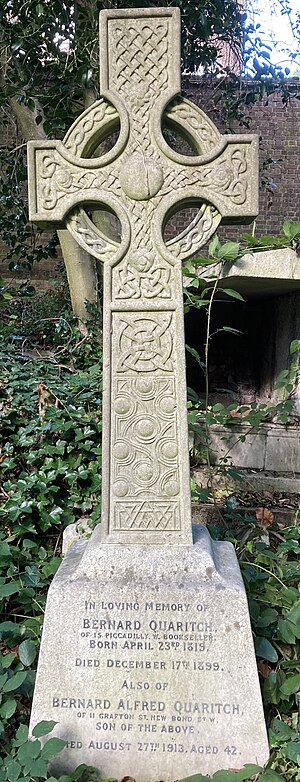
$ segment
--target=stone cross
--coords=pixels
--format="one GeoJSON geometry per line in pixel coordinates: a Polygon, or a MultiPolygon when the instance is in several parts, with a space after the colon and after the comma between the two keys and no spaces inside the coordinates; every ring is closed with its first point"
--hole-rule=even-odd
{"type": "Polygon", "coordinates": [[[257,137],[250,135],[221,135],[205,114],[188,100],[178,97],[180,89],[180,17],[178,8],[143,9],[102,11],[100,15],[100,85],[102,97],[76,120],[63,141],[29,142],[29,199],[31,220],[44,225],[64,224],[79,243],[104,265],[103,464],[103,498],[102,539],[104,543],[191,544],[190,501],[181,262],[197,252],[215,231],[220,221],[250,221],[257,213],[257,137]],[[117,243],[106,236],[92,223],[87,210],[100,205],[116,214],[121,224],[121,242],[117,243]],[[166,221],[178,208],[199,205],[197,216],[179,236],[165,243],[163,234],[166,221]],[[195,155],[181,155],[169,146],[162,133],[162,120],[187,139],[195,151],[195,155]],[[102,141],[119,127],[119,136],[112,149],[99,157],[93,155],[102,141]]]}

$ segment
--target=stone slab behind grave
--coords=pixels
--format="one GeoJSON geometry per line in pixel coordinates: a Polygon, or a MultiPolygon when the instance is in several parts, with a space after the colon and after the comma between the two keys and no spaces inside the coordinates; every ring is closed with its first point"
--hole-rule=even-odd
{"type": "Polygon", "coordinates": [[[239,768],[246,762],[264,762],[269,755],[245,592],[232,545],[212,542],[206,530],[199,530],[193,544],[191,529],[184,351],[181,261],[197,250],[212,235],[221,220],[251,219],[257,212],[257,138],[252,136],[221,136],[206,116],[189,102],[176,98],[180,85],[179,11],[175,8],[102,12],[100,16],[101,90],[104,97],[77,120],[62,143],[54,141],[29,144],[30,218],[45,225],[63,222],[80,244],[104,264],[103,519],[88,543],[80,541],[72,545],[49,590],[49,594],[30,726],[46,718],[59,721],[54,732],[69,742],[54,766],[58,774],[83,762],[97,766],[104,777],[130,775],[148,782],[159,778],[168,781],[200,770],[207,774],[219,768],[239,768]],[[118,214],[123,231],[119,246],[95,228],[82,205],[103,203],[118,214]],[[165,244],[162,234],[165,221],[179,203],[189,204],[199,202],[198,218],[177,239],[165,244]],[[166,143],[161,132],[161,118],[166,106],[167,120],[192,138],[198,154],[191,158],[177,154],[166,143]],[[121,128],[116,146],[102,158],[88,159],[103,138],[116,127],[119,113],[121,128]]]}

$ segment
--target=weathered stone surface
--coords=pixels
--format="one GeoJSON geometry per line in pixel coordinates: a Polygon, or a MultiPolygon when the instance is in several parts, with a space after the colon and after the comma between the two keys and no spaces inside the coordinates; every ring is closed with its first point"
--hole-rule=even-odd
{"type": "Polygon", "coordinates": [[[73,544],[75,542],[81,539],[87,540],[91,536],[92,532],[91,528],[89,526],[89,519],[86,515],[76,522],[69,525],[64,529],[63,534],[62,547],[62,551],[63,557],[73,544]]]}
{"type": "Polygon", "coordinates": [[[227,427],[220,425],[212,425],[209,430],[210,436],[210,447],[212,454],[212,459],[214,464],[223,463],[232,464],[242,467],[264,469],[266,445],[267,430],[258,430],[254,431],[248,426],[241,426],[227,427]],[[243,441],[241,437],[247,438],[243,441]]]}
{"type": "Polygon", "coordinates": [[[140,780],[150,782],[161,778],[168,782],[195,772],[210,773],[220,768],[239,768],[246,762],[265,763],[268,752],[246,597],[233,547],[230,543],[213,543],[204,528],[197,528],[194,546],[183,547],[173,546],[105,546],[95,538],[88,544],[81,541],[73,545],[54,580],[49,592],[32,724],[42,719],[58,720],[54,733],[68,740],[68,749],[61,753],[54,767],[59,774],[83,762],[97,766],[105,777],[131,775],[140,780]]]}
{"type": "Polygon", "coordinates": [[[300,474],[300,451],[299,430],[297,426],[281,427],[277,424],[262,424],[256,431],[248,425],[240,425],[233,426],[213,425],[209,427],[211,456],[213,464],[229,463],[239,468],[250,468],[296,475],[300,474]]]}
{"type": "Polygon", "coordinates": [[[290,473],[293,475],[300,473],[300,452],[299,427],[289,428],[288,433],[286,430],[280,431],[273,426],[268,433],[266,446],[265,469],[280,472],[290,473]]]}
{"type": "Polygon", "coordinates": [[[29,146],[30,216],[35,222],[50,224],[62,221],[79,244],[104,264],[103,495],[102,523],[87,544],[80,540],[70,547],[50,589],[31,720],[32,726],[42,719],[58,719],[55,731],[69,742],[57,763],[57,770],[70,770],[82,762],[96,765],[104,776],[132,775],[140,780],[172,779],[199,770],[240,767],[246,762],[267,760],[267,743],[245,593],[231,544],[213,544],[204,530],[192,546],[184,348],[181,261],[194,253],[214,232],[221,219],[251,219],[257,212],[257,137],[221,135],[206,116],[190,102],[176,97],[180,87],[179,11],[173,8],[104,12],[100,16],[101,99],[80,116],[62,141],[34,142],[29,146]],[[103,234],[89,219],[83,204],[102,204],[118,216],[123,231],[119,244],[103,234]],[[181,235],[166,244],[163,238],[164,224],[179,204],[186,205],[199,202],[199,214],[181,235]],[[168,146],[160,129],[163,115],[171,126],[178,127],[192,141],[198,155],[191,157],[180,155],[168,146]],[[90,158],[102,139],[117,127],[119,116],[121,128],[117,144],[101,158],[90,158]]]}
{"type": "Polygon", "coordinates": [[[191,543],[191,533],[181,263],[200,248],[214,232],[221,219],[252,219],[257,212],[257,137],[249,135],[221,135],[204,113],[188,101],[177,97],[180,87],[180,19],[178,9],[169,8],[143,10],[105,11],[100,16],[100,86],[103,97],[78,118],[63,141],[33,142],[29,145],[29,195],[31,220],[49,225],[64,220],[67,228],[82,247],[104,263],[104,304],[103,477],[102,535],[106,542],[191,543]],[[87,216],[83,203],[103,204],[118,215],[122,228],[120,245],[103,235],[87,216]],[[195,201],[199,203],[198,215],[183,233],[166,244],[163,239],[164,223],[179,205],[186,206],[195,201]],[[169,147],[163,136],[161,125],[164,119],[173,127],[183,131],[192,142],[197,156],[180,155],[169,147]],[[101,140],[117,126],[119,117],[121,126],[119,138],[114,147],[102,157],[88,159],[101,140]]]}
{"type": "Polygon", "coordinates": [[[245,476],[245,484],[247,480],[248,487],[254,491],[271,491],[279,493],[294,494],[300,494],[300,477],[290,477],[267,475],[259,473],[245,476]]]}

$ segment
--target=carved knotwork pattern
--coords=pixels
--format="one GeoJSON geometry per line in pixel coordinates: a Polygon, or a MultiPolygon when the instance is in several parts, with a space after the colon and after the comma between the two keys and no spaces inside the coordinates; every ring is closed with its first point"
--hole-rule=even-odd
{"type": "Polygon", "coordinates": [[[126,153],[127,157],[140,148],[154,159],[159,159],[159,154],[151,143],[149,128],[150,115],[159,94],[167,88],[169,75],[168,64],[169,59],[168,50],[169,42],[168,37],[169,25],[167,21],[150,20],[142,24],[123,19],[121,23],[115,24],[111,57],[112,61],[111,70],[112,88],[125,97],[133,119],[130,138],[126,153]]]}
{"type": "Polygon", "coordinates": [[[220,214],[215,208],[205,204],[203,204],[196,216],[187,228],[182,234],[175,239],[168,242],[168,249],[177,257],[184,258],[189,257],[195,253],[201,244],[203,244],[211,235],[212,231],[215,231],[220,221],[220,214]]]}
{"type": "Polygon", "coordinates": [[[176,499],[179,493],[178,435],[175,382],[174,378],[152,377],[141,375],[137,378],[128,377],[122,378],[116,376],[114,392],[114,407],[112,425],[113,440],[112,467],[112,493],[117,500],[116,523],[117,528],[147,529],[151,528],[169,528],[169,524],[173,525],[177,503],[176,499]],[[155,512],[152,499],[159,498],[162,502],[155,512]],[[149,501],[151,508],[151,515],[147,505],[149,501]],[[163,516],[167,526],[164,527],[163,516]]]}
{"type": "Polygon", "coordinates": [[[135,251],[139,251],[142,250],[152,254],[154,259],[155,252],[153,242],[153,238],[151,229],[151,225],[155,209],[159,201],[159,196],[148,201],[140,202],[126,200],[131,213],[132,239],[132,246],[135,251]]]}
{"type": "Polygon", "coordinates": [[[161,370],[171,373],[174,369],[173,349],[174,343],[174,333],[173,314],[169,312],[158,313],[152,312],[125,312],[114,314],[114,333],[115,337],[114,354],[116,358],[116,367],[118,372],[125,372],[129,370],[137,373],[141,372],[152,373],[161,370]]]}
{"type": "Polygon", "coordinates": [[[122,503],[116,502],[115,509],[114,529],[122,531],[132,530],[141,532],[146,531],[173,531],[180,530],[180,523],[178,502],[160,502],[156,500],[155,502],[148,501],[138,502],[124,502],[122,503]]]}
{"type": "Polygon", "coordinates": [[[107,120],[111,121],[114,116],[117,120],[118,115],[115,108],[109,103],[103,99],[100,99],[95,106],[92,106],[88,114],[79,121],[77,125],[68,132],[64,140],[64,144],[66,147],[74,156],[81,155],[90,138],[92,138],[102,125],[106,124],[107,120]]]}
{"type": "Polygon", "coordinates": [[[189,132],[191,137],[197,142],[201,149],[201,154],[209,154],[219,144],[221,136],[218,130],[208,118],[198,108],[187,101],[182,101],[182,98],[176,98],[168,107],[166,113],[167,118],[176,124],[180,122],[185,129],[189,132]]]}
{"type": "Polygon", "coordinates": [[[168,36],[169,24],[167,20],[154,19],[143,22],[124,19],[114,23],[113,35],[111,39],[112,48],[111,57],[111,88],[126,97],[126,102],[140,106],[144,104],[145,97],[150,92],[156,98],[159,93],[166,89],[168,82],[168,36]]]}
{"type": "Polygon", "coordinates": [[[108,261],[116,252],[116,244],[105,238],[96,228],[83,210],[79,210],[68,216],[67,221],[67,226],[70,232],[83,247],[89,251],[102,262],[108,261]]]}
{"type": "Polygon", "coordinates": [[[170,283],[171,275],[171,269],[161,261],[157,263],[153,262],[153,255],[141,252],[135,255],[131,254],[130,260],[126,260],[118,267],[113,271],[114,281],[114,295],[116,299],[152,299],[156,298],[161,299],[171,299],[171,293],[170,283]]]}
{"type": "Polygon", "coordinates": [[[201,167],[188,169],[187,167],[175,175],[170,172],[165,179],[165,186],[164,191],[169,192],[180,189],[184,190],[188,186],[206,188],[211,191],[231,200],[231,202],[237,205],[242,205],[247,200],[248,180],[249,175],[247,153],[244,149],[233,148],[233,149],[222,154],[210,164],[201,167]]]}
{"type": "Polygon", "coordinates": [[[113,271],[113,298],[120,299],[137,299],[142,298],[151,299],[156,297],[166,299],[171,297],[170,287],[171,277],[171,272],[167,264],[161,259],[157,260],[157,251],[155,247],[151,228],[154,213],[159,197],[143,202],[136,202],[127,200],[127,206],[131,211],[131,227],[132,235],[130,251],[124,260],[113,271]]]}
{"type": "Polygon", "coordinates": [[[117,173],[101,169],[97,170],[72,169],[66,165],[64,166],[56,160],[54,155],[50,155],[46,153],[42,159],[40,169],[40,184],[39,191],[43,207],[48,210],[52,210],[63,197],[70,194],[79,193],[93,189],[102,190],[106,194],[110,189],[117,194],[121,194],[121,187],[118,180],[117,173]]]}

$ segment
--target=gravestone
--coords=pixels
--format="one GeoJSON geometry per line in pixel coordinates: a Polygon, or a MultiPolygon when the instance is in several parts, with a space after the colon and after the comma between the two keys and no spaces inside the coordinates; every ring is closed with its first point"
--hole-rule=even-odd
{"type": "Polygon", "coordinates": [[[106,11],[100,13],[100,65],[102,98],[79,117],[63,140],[29,143],[29,190],[31,219],[44,225],[63,223],[80,244],[104,264],[103,499],[102,521],[88,543],[80,540],[72,545],[50,587],[31,720],[31,726],[43,719],[56,719],[55,733],[68,741],[53,768],[59,772],[71,770],[82,762],[98,767],[104,777],[131,775],[140,780],[172,779],[199,771],[207,774],[219,768],[240,768],[245,762],[264,762],[269,756],[245,592],[232,545],[213,542],[204,527],[191,536],[181,263],[211,237],[220,221],[252,219],[257,211],[257,138],[251,135],[222,137],[208,118],[189,101],[177,97],[180,87],[180,24],[178,8],[106,11]],[[197,216],[178,237],[165,244],[162,233],[167,219],[179,205],[186,206],[199,204],[197,216]],[[116,213],[123,233],[119,244],[103,234],[92,222],[87,211],[100,204],[116,213]],[[169,147],[160,128],[163,114],[169,126],[179,130],[193,146],[197,155],[181,155],[169,147]],[[120,132],[115,146],[101,157],[92,157],[102,140],[116,129],[120,120],[120,132]]]}

